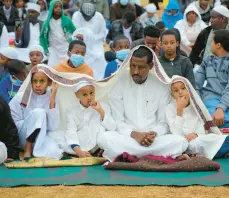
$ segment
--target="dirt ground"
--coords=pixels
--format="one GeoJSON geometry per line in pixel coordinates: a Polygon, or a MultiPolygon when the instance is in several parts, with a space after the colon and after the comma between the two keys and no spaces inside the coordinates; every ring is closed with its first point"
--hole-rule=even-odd
{"type": "Polygon", "coordinates": [[[65,198],[86,198],[90,197],[97,198],[123,198],[121,197],[129,198],[127,197],[136,198],[146,197],[157,198],[229,198],[229,187],[203,187],[199,186],[179,187],[171,187],[149,186],[142,187],[122,186],[90,186],[84,185],[82,186],[62,186],[30,187],[4,188],[0,188],[0,197],[3,198],[65,198]]]}

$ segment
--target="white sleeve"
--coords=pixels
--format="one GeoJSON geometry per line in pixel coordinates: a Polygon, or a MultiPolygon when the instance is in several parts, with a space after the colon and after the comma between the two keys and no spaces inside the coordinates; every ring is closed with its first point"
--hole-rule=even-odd
{"type": "Polygon", "coordinates": [[[181,43],[185,46],[187,46],[191,44],[189,40],[188,40],[184,29],[183,20],[179,20],[175,25],[174,28],[177,28],[179,30],[181,37],[181,43]]]}
{"type": "Polygon", "coordinates": [[[77,133],[77,124],[74,120],[74,116],[71,113],[67,113],[66,115],[67,121],[67,129],[65,134],[65,138],[68,146],[69,145],[70,146],[74,144],[80,145],[79,139],[77,133]]]}
{"type": "Polygon", "coordinates": [[[48,128],[47,127],[48,131],[55,131],[60,125],[60,119],[59,106],[57,101],[56,100],[56,104],[55,108],[51,109],[50,108],[47,112],[48,128]]]}
{"type": "Polygon", "coordinates": [[[20,129],[22,126],[24,122],[24,113],[23,108],[20,104],[20,100],[18,96],[17,95],[10,101],[9,105],[11,110],[11,114],[14,121],[18,129],[20,129]]]}
{"type": "Polygon", "coordinates": [[[118,132],[126,136],[130,136],[133,130],[132,128],[125,123],[124,106],[123,99],[123,95],[122,95],[123,90],[121,86],[120,85],[122,84],[118,84],[110,93],[108,97],[109,97],[109,104],[111,108],[112,114],[115,121],[116,121],[117,127],[118,132]]]}
{"type": "Polygon", "coordinates": [[[9,39],[8,32],[5,25],[4,25],[2,29],[2,34],[0,40],[0,44],[1,44],[0,48],[9,47],[9,39]]]}
{"type": "Polygon", "coordinates": [[[99,21],[98,19],[99,23],[99,24],[92,24],[97,26],[99,25],[100,27],[100,31],[96,34],[94,36],[95,41],[104,41],[106,36],[106,23],[104,18],[99,12],[98,15],[97,14],[99,21]]]}
{"type": "Polygon", "coordinates": [[[168,124],[166,123],[165,112],[165,108],[168,103],[169,105],[170,97],[170,92],[168,89],[165,94],[161,96],[159,107],[157,111],[157,125],[152,127],[152,129],[150,130],[157,132],[157,135],[160,136],[167,134],[169,131],[168,124]]]}
{"type": "Polygon", "coordinates": [[[80,24],[79,26],[80,22],[80,17],[79,13],[80,15],[79,11],[77,11],[73,14],[72,19],[72,21],[74,25],[74,26],[77,28],[75,29],[80,28],[80,24]]]}
{"type": "Polygon", "coordinates": [[[114,120],[111,115],[111,111],[109,106],[105,104],[103,104],[102,107],[105,113],[103,121],[101,122],[102,126],[108,130],[109,131],[115,131],[116,129],[116,124],[114,120]]]}
{"type": "Polygon", "coordinates": [[[185,119],[183,117],[177,116],[176,107],[174,107],[174,104],[169,104],[166,108],[165,112],[166,120],[169,126],[170,132],[173,134],[178,135],[182,135],[183,137],[183,125],[185,121],[185,119]]]}

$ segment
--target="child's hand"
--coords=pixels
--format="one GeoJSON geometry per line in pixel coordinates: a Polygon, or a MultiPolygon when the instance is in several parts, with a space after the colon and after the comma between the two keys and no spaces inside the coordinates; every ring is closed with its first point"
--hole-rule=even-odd
{"type": "Polygon", "coordinates": [[[188,104],[188,101],[186,97],[184,96],[182,97],[177,98],[177,102],[176,100],[177,104],[177,107],[180,108],[184,109],[188,104]]]}
{"type": "Polygon", "coordinates": [[[199,136],[195,133],[191,133],[186,136],[185,137],[188,142],[189,142],[197,138],[199,136]]]}
{"type": "Polygon", "coordinates": [[[105,113],[101,106],[100,102],[98,101],[94,101],[93,103],[93,100],[90,104],[90,106],[100,114],[102,119],[104,118],[105,113]]]}
{"type": "Polygon", "coordinates": [[[57,91],[59,87],[59,84],[58,84],[54,82],[52,82],[51,91],[51,95],[55,96],[54,95],[56,96],[57,91]]]}
{"type": "Polygon", "coordinates": [[[224,112],[221,108],[217,108],[217,109],[213,116],[213,120],[215,120],[216,125],[219,126],[223,125],[224,123],[224,112]]]}
{"type": "Polygon", "coordinates": [[[87,151],[81,151],[77,153],[78,157],[80,158],[91,157],[91,154],[87,151]]]}

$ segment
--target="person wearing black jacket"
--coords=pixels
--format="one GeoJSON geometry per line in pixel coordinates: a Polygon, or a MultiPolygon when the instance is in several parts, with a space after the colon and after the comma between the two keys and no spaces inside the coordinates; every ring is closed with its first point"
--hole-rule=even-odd
{"type": "Polygon", "coordinates": [[[2,97],[0,97],[0,142],[0,163],[2,163],[6,158],[17,159],[19,158],[19,140],[18,131],[14,122],[12,118],[10,109],[8,104],[4,101],[2,97]],[[5,153],[7,149],[7,156],[4,152],[5,150],[5,153]]]}

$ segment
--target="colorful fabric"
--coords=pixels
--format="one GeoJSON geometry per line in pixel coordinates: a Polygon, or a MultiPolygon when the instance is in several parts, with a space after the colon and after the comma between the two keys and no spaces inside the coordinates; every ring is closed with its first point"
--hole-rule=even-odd
{"type": "MultiPolygon", "coordinates": [[[[53,10],[56,3],[58,2],[62,4],[63,3],[59,0],[52,0],[50,4],[49,12],[47,20],[44,22],[40,37],[40,42],[41,46],[45,49],[44,50],[46,54],[48,51],[49,43],[50,21],[52,19],[53,15],[53,10]]],[[[62,26],[64,33],[64,34],[66,38],[69,43],[72,41],[72,34],[75,30],[76,29],[71,20],[69,17],[65,16],[63,9],[63,5],[62,7],[62,11],[61,20],[62,26]]]]}

